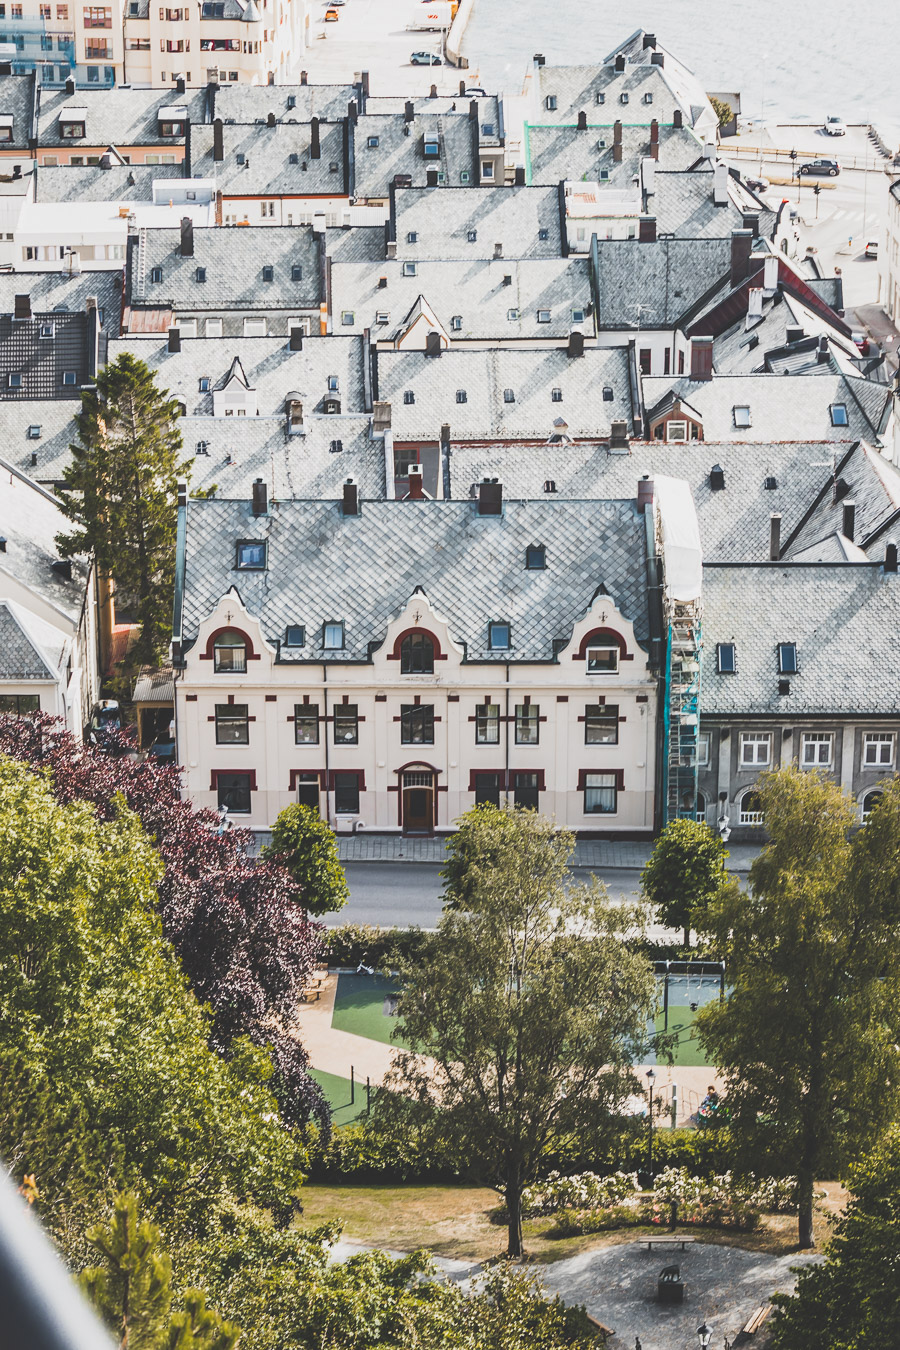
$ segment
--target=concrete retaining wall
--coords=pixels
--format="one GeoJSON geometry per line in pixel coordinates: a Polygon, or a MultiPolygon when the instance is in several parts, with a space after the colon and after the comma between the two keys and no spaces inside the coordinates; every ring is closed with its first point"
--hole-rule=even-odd
{"type": "Polygon", "coordinates": [[[463,37],[474,7],[474,0],[460,0],[456,15],[448,32],[445,49],[447,60],[456,66],[465,68],[468,64],[467,59],[459,55],[463,37]]]}

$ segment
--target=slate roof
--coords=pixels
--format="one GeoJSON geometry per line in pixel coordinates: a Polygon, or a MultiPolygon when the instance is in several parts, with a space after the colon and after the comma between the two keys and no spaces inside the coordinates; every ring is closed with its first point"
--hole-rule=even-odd
{"type": "Polygon", "coordinates": [[[597,280],[599,297],[598,329],[613,329],[637,325],[637,304],[646,306],[641,315],[641,327],[652,329],[673,327],[705,297],[721,286],[730,277],[731,237],[703,239],[666,239],[649,242],[634,240],[604,240],[599,243],[597,280]]]}
{"type": "Polygon", "coordinates": [[[770,236],[774,228],[775,213],[754,200],[729,173],[728,180],[728,203],[717,207],[713,198],[715,175],[707,160],[703,167],[676,172],[669,171],[657,172],[654,178],[654,192],[648,196],[648,212],[656,216],[658,235],[669,234],[685,238],[730,238],[732,231],[744,228],[744,214],[759,215],[758,236],[770,236]]]}
{"type": "Polygon", "coordinates": [[[26,273],[0,272],[0,315],[13,315],[15,308],[15,295],[27,291],[30,297],[32,314],[51,317],[54,312],[83,313],[89,297],[96,298],[98,307],[102,312],[103,331],[110,337],[118,336],[121,314],[121,273],[114,271],[98,271],[72,275],[65,272],[40,272],[26,273]]]}
{"type": "Polygon", "coordinates": [[[206,117],[209,122],[219,117],[226,123],[253,123],[260,119],[265,122],[271,111],[280,123],[307,123],[314,116],[326,121],[337,121],[346,116],[349,102],[358,98],[358,87],[354,84],[296,84],[258,85],[237,82],[218,85],[212,91],[212,106],[206,117]],[[293,98],[293,107],[289,102],[293,98]]]}
{"type": "Polygon", "coordinates": [[[115,165],[108,169],[102,169],[98,166],[63,166],[53,167],[37,166],[35,170],[36,201],[44,203],[63,202],[153,202],[153,181],[184,178],[184,164],[162,165],[115,165]]]}
{"type": "Polygon", "coordinates": [[[553,481],[558,498],[603,499],[634,494],[642,476],[667,475],[688,482],[696,506],[705,558],[713,560],[762,561],[769,557],[770,515],[780,513],[782,550],[790,557],[842,526],[844,498],[857,501],[855,540],[868,547],[871,558],[882,557],[900,508],[900,474],[889,462],[865,444],[836,447],[826,442],[768,443],[752,447],[703,441],[681,445],[632,441],[630,455],[610,455],[605,445],[466,445],[457,441],[451,414],[450,491],[453,498],[469,498],[475,484],[489,476],[501,479],[505,496],[515,499],[544,497],[544,483],[553,481]],[[710,471],[715,464],[724,469],[725,490],[715,490],[710,483],[710,471]],[[836,502],[833,485],[838,481],[842,496],[836,502]]]}
{"type": "Polygon", "coordinates": [[[270,129],[264,122],[223,126],[223,159],[217,162],[213,156],[213,127],[208,125],[191,127],[191,168],[194,176],[215,178],[218,189],[228,198],[268,196],[343,196],[348,192],[344,148],[344,125],[339,122],[320,122],[320,158],[311,158],[311,131],[309,123],[280,123],[270,129]],[[297,163],[291,163],[291,155],[297,155],[297,163]],[[238,161],[238,155],[243,155],[243,163],[238,161]]]}
{"type": "Polygon", "coordinates": [[[71,458],[70,446],[77,433],[74,417],[81,405],[70,400],[47,399],[4,403],[2,411],[3,440],[2,447],[4,460],[32,479],[45,485],[61,483],[64,468],[71,458]],[[28,435],[28,430],[32,425],[40,429],[40,436],[32,440],[28,435]],[[32,454],[36,461],[32,465],[32,454]]]}
{"type": "Polygon", "coordinates": [[[396,189],[395,195],[395,233],[398,257],[412,260],[493,258],[496,243],[501,244],[504,256],[511,258],[558,258],[562,257],[559,199],[557,187],[530,188],[519,186],[495,190],[461,187],[396,189]],[[417,234],[417,240],[411,243],[407,237],[410,232],[417,234]],[[544,241],[539,236],[541,229],[548,234],[544,241]],[[473,230],[477,237],[473,242],[468,236],[473,230]]]}
{"type": "Polygon", "coordinates": [[[257,313],[276,310],[293,311],[318,307],[322,296],[318,244],[311,226],[251,226],[239,229],[207,228],[193,230],[193,256],[180,256],[180,229],[154,229],[141,231],[132,270],[132,302],[158,306],[171,306],[182,312],[235,310],[257,313]],[[273,279],[267,282],[262,274],[265,266],[273,267],[273,279]],[[162,268],[162,280],[153,281],[153,268],[162,268]],[[197,281],[197,267],[205,269],[205,281],[197,281]],[[291,270],[299,265],[303,276],[295,280],[291,270]]]}
{"type": "Polygon", "coordinates": [[[51,680],[53,676],[42,655],[22,626],[8,601],[0,601],[0,681],[51,680]]]}
{"type": "Polygon", "coordinates": [[[13,117],[12,140],[4,143],[4,149],[27,150],[32,131],[33,108],[36,84],[36,76],[34,72],[24,74],[7,74],[0,81],[0,115],[13,117]]]}
{"type": "Polygon", "coordinates": [[[355,225],[349,229],[340,227],[326,228],[325,233],[327,255],[335,262],[366,263],[381,263],[386,259],[385,236],[385,224],[375,225],[355,225]]]}
{"type": "Polygon", "coordinates": [[[41,87],[38,92],[37,139],[39,147],[62,146],[76,151],[84,147],[122,147],[145,145],[181,147],[185,145],[185,137],[161,137],[158,113],[161,109],[177,106],[188,108],[188,120],[193,124],[204,121],[206,90],[189,89],[182,95],[173,89],[143,89],[126,85],[100,89],[80,88],[73,94],[41,87]],[[85,137],[77,140],[63,139],[60,134],[59,113],[71,108],[86,109],[85,137]]]}
{"type": "Polygon", "coordinates": [[[476,184],[478,166],[472,127],[468,114],[468,101],[461,98],[459,111],[447,114],[416,112],[411,123],[406,123],[403,113],[362,115],[351,127],[354,150],[353,194],[359,198],[387,198],[390,184],[395,174],[409,174],[414,187],[425,187],[427,183],[426,171],[433,169],[444,172],[446,185],[460,185],[462,173],[467,173],[471,184],[476,184]],[[424,156],[424,138],[436,134],[440,140],[440,155],[426,160],[424,156]],[[369,147],[368,140],[374,137],[378,138],[378,147],[369,147]]]}
{"type": "Polygon", "coordinates": [[[553,124],[576,123],[579,111],[586,112],[589,122],[622,118],[623,122],[648,124],[655,118],[662,123],[671,123],[673,112],[681,105],[666,82],[663,72],[658,66],[647,64],[636,65],[629,63],[623,72],[617,72],[612,65],[557,66],[548,64],[534,69],[535,95],[539,103],[541,119],[553,124]],[[556,97],[556,109],[547,109],[546,102],[548,96],[556,97]],[[621,103],[621,94],[628,96],[627,106],[621,103]],[[605,96],[603,106],[598,104],[598,94],[605,96]],[[643,101],[648,93],[651,98],[650,104],[643,101]]]}
{"type": "Polygon", "coordinates": [[[288,436],[285,416],[263,416],[243,419],[188,416],[178,421],[184,444],[184,457],[192,457],[191,489],[215,487],[220,498],[250,498],[254,479],[261,477],[268,485],[270,497],[283,501],[289,498],[335,500],[341,495],[341,486],[349,475],[358,483],[361,495],[372,498],[385,496],[385,457],[383,441],[370,439],[370,417],[358,414],[325,415],[305,414],[306,434],[288,436]],[[333,441],[341,443],[341,451],[331,450],[333,441]],[[206,453],[197,453],[202,443],[206,453]]]}
{"type": "Polygon", "coordinates": [[[815,564],[796,563],[742,566],[705,565],[703,576],[702,710],[705,715],[762,714],[779,717],[873,713],[895,718],[900,704],[900,575],[886,573],[876,564],[829,563],[815,564]],[[798,673],[790,677],[790,694],[780,694],[776,646],[782,640],[797,643],[798,673]],[[735,642],[737,674],[721,675],[716,672],[716,643],[735,642]]]}
{"type": "MultiPolygon", "coordinates": [[[[406,318],[421,295],[429,305],[454,341],[493,339],[499,341],[566,338],[574,326],[573,309],[586,311],[591,301],[589,260],[584,256],[567,259],[474,259],[415,263],[416,275],[404,276],[402,259],[388,261],[375,270],[371,265],[334,262],[332,269],[332,308],[334,331],[357,332],[370,327],[373,341],[393,341],[404,328],[406,318]],[[538,309],[550,311],[550,322],[538,322],[538,309]],[[451,331],[451,319],[458,315],[462,324],[458,331],[451,331]],[[375,321],[379,311],[390,314],[387,324],[375,321]],[[354,315],[353,324],[343,324],[343,313],[354,315]],[[387,278],[387,287],[379,287],[380,276],[387,278]],[[510,311],[517,311],[518,317],[509,319],[510,311]]],[[[577,326],[592,333],[592,320],[577,326]]]]}
{"type": "Polygon", "coordinates": [[[0,597],[8,594],[5,576],[13,577],[16,585],[26,587],[67,617],[75,628],[80,622],[86,586],[90,571],[87,560],[72,559],[72,580],[53,570],[52,564],[60,557],[55,541],[56,535],[72,528],[59,509],[58,501],[49,493],[19,472],[6,461],[0,459],[0,534],[7,540],[6,551],[0,554],[0,597]]]}
{"type": "Polygon", "coordinates": [[[583,617],[601,584],[634,625],[639,642],[646,642],[648,631],[644,522],[633,501],[507,503],[501,517],[479,517],[474,503],[446,501],[363,501],[360,516],[344,517],[337,501],[276,503],[267,517],[253,518],[248,501],[192,500],[187,506],[183,635],[188,643],[223,595],[234,586],[248,610],[258,616],[267,639],[277,642],[288,623],[304,623],[310,638],[303,660],[322,662],[321,633],[324,621],[344,621],[346,649],[326,657],[336,664],[367,659],[371,645],[383,642],[387,623],[401,611],[417,587],[421,587],[457,642],[465,643],[469,661],[552,661],[555,640],[569,640],[574,623],[583,617]],[[252,573],[233,570],[237,539],[266,539],[269,570],[252,573]],[[510,621],[513,647],[501,656],[487,648],[489,620],[510,621]],[[525,548],[537,540],[547,544],[547,568],[541,572],[524,569],[525,548]]]}
{"type": "MultiPolygon", "coordinates": [[[[633,176],[640,173],[641,160],[650,154],[649,126],[622,125],[623,159],[617,163],[613,157],[613,115],[605,109],[596,108],[596,123],[589,113],[587,130],[573,126],[525,125],[526,161],[526,177],[530,185],[554,185],[563,180],[600,181],[601,171],[607,170],[609,186],[621,188],[630,186],[633,176]],[[602,139],[606,143],[602,149],[598,144],[602,139]]],[[[689,128],[676,129],[670,126],[659,126],[659,167],[676,171],[687,169],[697,161],[703,151],[701,143],[689,128]]]]}
{"type": "Polygon", "coordinates": [[[808,440],[849,441],[879,438],[881,418],[875,415],[891,397],[887,387],[833,373],[813,377],[770,374],[721,374],[700,383],[685,377],[644,377],[642,383],[647,414],[670,390],[688,401],[702,415],[705,440],[751,443],[808,440]],[[842,403],[847,406],[848,426],[832,426],[831,406],[842,403]],[[750,407],[751,427],[735,427],[734,407],[750,407]]]}
{"type": "MultiPolygon", "coordinates": [[[[406,102],[411,101],[416,114],[445,116],[469,112],[471,103],[476,102],[478,107],[479,137],[482,145],[499,144],[500,138],[501,117],[500,100],[496,95],[476,96],[439,94],[437,98],[432,98],[428,95],[412,95],[408,100],[403,96],[369,96],[366,100],[366,115],[405,113],[406,102]],[[485,125],[493,127],[495,131],[486,135],[483,130],[485,125]]],[[[474,86],[476,81],[470,80],[468,86],[474,86]]]]}
{"type": "MultiPolygon", "coordinates": [[[[555,420],[564,419],[568,436],[597,438],[608,434],[612,420],[630,421],[632,417],[627,348],[587,348],[582,358],[569,358],[565,348],[517,349],[468,350],[451,349],[435,359],[420,352],[377,351],[377,397],[392,404],[392,430],[395,441],[410,438],[437,439],[442,423],[450,424],[452,439],[480,440],[490,436],[546,439],[557,430],[555,420]],[[508,404],[503,397],[505,389],[512,389],[516,400],[508,404]],[[413,405],[403,402],[407,390],[416,397],[413,405]],[[612,389],[612,400],[603,399],[603,388],[612,389]],[[561,390],[562,401],[553,401],[552,390],[561,390]],[[466,402],[457,402],[457,391],[465,392],[466,402]]],[[[542,451],[531,452],[539,465],[542,451]]]]}
{"type": "MultiPolygon", "coordinates": [[[[295,390],[303,397],[305,413],[311,415],[319,409],[327,393],[328,375],[338,376],[342,414],[364,412],[363,347],[360,338],[304,338],[302,351],[290,351],[287,338],[223,338],[184,339],[179,352],[169,353],[166,342],[152,338],[122,339],[110,345],[109,360],[113,360],[122,352],[127,350],[158,372],[158,385],[185,402],[188,415],[212,416],[213,392],[199,392],[200,377],[209,377],[213,390],[224,378],[238,356],[250,386],[256,390],[260,415],[284,416],[285,396],[295,390]]],[[[336,423],[340,418],[325,414],[336,423]]]]}

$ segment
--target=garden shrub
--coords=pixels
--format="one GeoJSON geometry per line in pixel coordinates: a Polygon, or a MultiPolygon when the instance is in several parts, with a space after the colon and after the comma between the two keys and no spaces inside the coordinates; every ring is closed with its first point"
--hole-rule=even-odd
{"type": "Polygon", "coordinates": [[[357,967],[361,962],[370,967],[395,967],[401,959],[416,960],[428,936],[418,928],[398,929],[385,929],[364,924],[346,924],[326,931],[324,935],[324,958],[331,967],[357,967]]]}

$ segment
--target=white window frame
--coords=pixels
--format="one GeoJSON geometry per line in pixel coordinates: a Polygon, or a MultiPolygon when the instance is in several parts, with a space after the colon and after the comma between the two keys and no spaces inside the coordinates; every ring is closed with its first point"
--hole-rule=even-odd
{"type": "Polygon", "coordinates": [[[764,824],[764,813],[761,811],[749,811],[745,809],[744,802],[752,796],[757,794],[757,789],[751,788],[742,793],[739,804],[739,825],[759,825],[764,824]]]}
{"type": "Polygon", "coordinates": [[[246,337],[262,337],[267,336],[267,320],[265,316],[245,316],[243,320],[243,335],[246,337]]]}
{"type": "Polygon", "coordinates": [[[697,748],[697,761],[698,767],[706,767],[710,764],[711,733],[707,732],[698,733],[697,748]]]}
{"type": "Polygon", "coordinates": [[[864,737],[863,754],[863,768],[892,768],[894,764],[895,753],[894,744],[894,734],[886,732],[867,732],[864,737]],[[884,749],[888,750],[886,759],[881,753],[884,749]],[[873,752],[870,757],[870,750],[873,752]]]}
{"type": "Polygon", "coordinates": [[[740,747],[740,768],[756,768],[768,766],[771,762],[772,754],[772,732],[742,732],[740,747]]]}
{"type": "Polygon", "coordinates": [[[178,329],[181,336],[188,338],[195,338],[198,334],[198,321],[196,317],[177,317],[175,321],[175,325],[178,329]]]}
{"type": "Polygon", "coordinates": [[[686,420],[680,420],[677,419],[666,422],[666,442],[686,443],[688,439],[688,425],[686,420]]]}
{"type": "Polygon", "coordinates": [[[801,742],[801,768],[810,768],[830,767],[833,762],[833,751],[834,737],[832,732],[803,732],[801,742]],[[821,758],[821,748],[826,749],[827,758],[821,758]],[[810,757],[806,751],[816,748],[814,756],[810,757]]]}
{"type": "Polygon", "coordinates": [[[215,338],[224,336],[224,322],[222,318],[218,317],[210,317],[205,320],[205,336],[208,338],[215,338]]]}
{"type": "Polygon", "coordinates": [[[585,669],[588,676],[595,676],[614,675],[619,673],[619,663],[620,651],[617,643],[604,644],[596,643],[586,649],[585,658],[586,662],[585,669]],[[592,660],[597,660],[594,654],[602,652],[611,657],[609,663],[601,666],[595,666],[592,670],[592,660]]]}

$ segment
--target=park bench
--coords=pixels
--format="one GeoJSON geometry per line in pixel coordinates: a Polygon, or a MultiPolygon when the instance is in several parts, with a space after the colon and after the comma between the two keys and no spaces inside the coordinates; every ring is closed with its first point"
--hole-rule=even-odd
{"type": "Polygon", "coordinates": [[[591,1314],[586,1313],[585,1316],[593,1331],[604,1338],[604,1341],[615,1336],[615,1331],[606,1326],[591,1314]]]}
{"type": "Polygon", "coordinates": [[[669,1234],[645,1238],[640,1241],[645,1242],[649,1251],[655,1246],[666,1246],[671,1247],[680,1244],[681,1250],[685,1250],[686,1244],[693,1244],[697,1239],[693,1236],[682,1236],[669,1234]]]}
{"type": "Polygon", "coordinates": [[[752,1335],[759,1330],[772,1311],[772,1304],[766,1304],[757,1309],[748,1320],[742,1329],[743,1335],[752,1335]]]}

